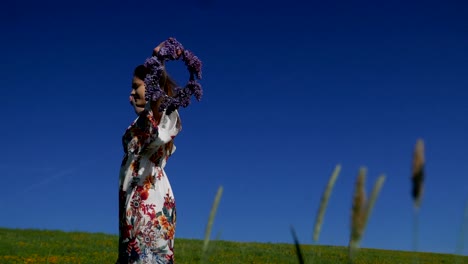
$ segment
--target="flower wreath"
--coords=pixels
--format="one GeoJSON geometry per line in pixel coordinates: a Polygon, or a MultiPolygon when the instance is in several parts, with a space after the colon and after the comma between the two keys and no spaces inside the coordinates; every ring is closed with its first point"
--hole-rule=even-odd
{"type": "Polygon", "coordinates": [[[202,62],[191,51],[184,49],[181,43],[174,38],[170,38],[163,42],[162,46],[156,55],[149,58],[145,61],[144,65],[149,71],[144,80],[146,86],[145,101],[156,101],[163,96],[159,110],[163,112],[166,108],[166,113],[169,114],[173,111],[181,106],[185,108],[189,105],[191,96],[194,95],[198,102],[200,101],[203,93],[201,85],[197,80],[201,79],[201,72],[202,62]],[[163,74],[165,62],[171,60],[177,60],[181,58],[183,60],[190,74],[189,80],[184,87],[174,87],[174,97],[168,96],[160,86],[159,81],[163,74]]]}

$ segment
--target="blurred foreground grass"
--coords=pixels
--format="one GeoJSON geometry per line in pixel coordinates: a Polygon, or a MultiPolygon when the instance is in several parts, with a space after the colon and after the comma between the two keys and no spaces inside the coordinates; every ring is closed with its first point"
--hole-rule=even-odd
{"type": "MultiPolygon", "coordinates": [[[[99,233],[65,232],[60,231],[11,229],[0,228],[0,264],[17,263],[97,263],[95,264],[115,263],[117,255],[117,236],[99,233]]],[[[294,244],[250,243],[243,243],[223,241],[211,241],[204,263],[298,263],[294,244]]],[[[423,253],[369,249],[360,249],[353,263],[413,263],[417,258],[418,264],[431,263],[468,263],[468,256],[458,256],[447,254],[423,253]]],[[[349,263],[348,247],[300,245],[306,263],[349,263]]],[[[200,263],[202,254],[203,240],[195,240],[178,238],[175,243],[176,263],[200,263]]]]}

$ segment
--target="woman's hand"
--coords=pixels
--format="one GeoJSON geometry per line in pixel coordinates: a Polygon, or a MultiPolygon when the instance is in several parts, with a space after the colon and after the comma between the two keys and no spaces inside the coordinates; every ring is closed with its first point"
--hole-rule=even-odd
{"type": "Polygon", "coordinates": [[[159,51],[164,44],[164,42],[162,42],[157,46],[153,49],[153,51],[152,56],[156,56],[159,51]]]}

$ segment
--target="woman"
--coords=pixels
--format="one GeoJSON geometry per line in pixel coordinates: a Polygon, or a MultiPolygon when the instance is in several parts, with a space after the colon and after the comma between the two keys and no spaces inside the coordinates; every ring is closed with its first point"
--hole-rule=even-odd
{"type": "MultiPolygon", "coordinates": [[[[165,110],[159,113],[160,100],[148,102],[145,99],[145,87],[144,80],[149,71],[141,65],[135,68],[132,84],[132,89],[130,97],[130,102],[138,116],[134,122],[128,127],[123,137],[123,145],[125,154],[121,167],[119,185],[119,255],[117,263],[174,263],[174,253],[173,249],[176,218],[175,202],[170,183],[164,170],[167,160],[175,150],[173,139],[181,129],[180,119],[177,110],[167,115],[165,110]]],[[[160,81],[160,86],[171,97],[175,84],[164,71],[163,76],[160,81]]],[[[160,45],[153,52],[158,52],[160,45]]]]}

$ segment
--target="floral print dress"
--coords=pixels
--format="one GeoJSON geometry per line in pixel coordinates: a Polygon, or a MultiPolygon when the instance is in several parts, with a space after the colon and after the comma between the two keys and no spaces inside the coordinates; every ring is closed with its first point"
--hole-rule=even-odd
{"type": "Polygon", "coordinates": [[[117,263],[174,263],[174,239],[176,220],[176,213],[175,202],[170,183],[164,170],[168,158],[175,150],[175,145],[169,154],[168,144],[178,133],[181,129],[179,114],[175,111],[168,115],[164,111],[159,122],[154,119],[152,111],[146,109],[140,113],[136,119],[127,129],[123,137],[123,145],[125,153],[121,166],[119,182],[119,257],[117,263]]]}

